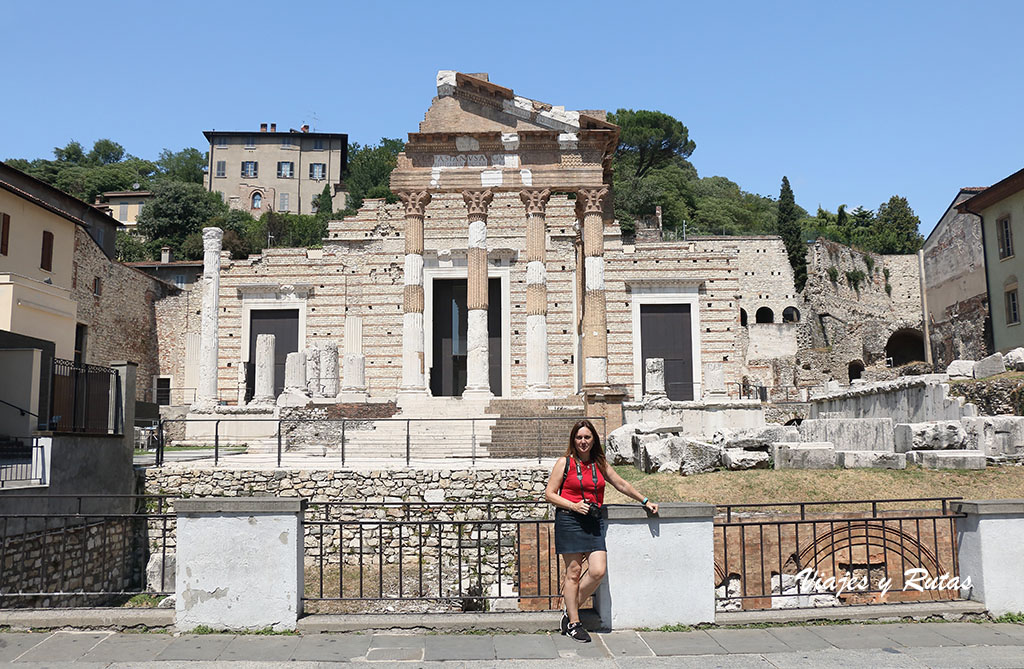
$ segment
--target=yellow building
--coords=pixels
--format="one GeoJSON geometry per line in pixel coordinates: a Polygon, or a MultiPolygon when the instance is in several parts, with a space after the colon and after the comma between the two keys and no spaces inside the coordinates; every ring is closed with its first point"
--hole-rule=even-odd
{"type": "Polygon", "coordinates": [[[0,329],[54,342],[56,357],[73,360],[80,348],[76,302],[74,294],[74,268],[76,227],[81,227],[109,255],[113,254],[117,221],[71,196],[0,162],[0,298],[0,329]]]}
{"type": "Polygon", "coordinates": [[[152,197],[152,193],[148,191],[112,191],[103,193],[97,197],[94,206],[108,214],[120,224],[130,231],[134,230],[140,213],[145,205],[152,197]]]}

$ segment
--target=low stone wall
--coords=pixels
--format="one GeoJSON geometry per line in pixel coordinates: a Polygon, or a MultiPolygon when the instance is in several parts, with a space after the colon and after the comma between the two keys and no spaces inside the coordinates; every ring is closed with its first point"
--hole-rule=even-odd
{"type": "Polygon", "coordinates": [[[882,418],[889,417],[896,423],[913,423],[949,420],[958,420],[963,417],[975,415],[977,409],[972,406],[966,406],[963,398],[951,395],[947,375],[924,375],[908,377],[877,383],[856,385],[838,392],[812,397],[810,418],[882,418]]]}
{"type": "Polygon", "coordinates": [[[282,435],[286,450],[291,446],[305,444],[341,444],[342,418],[346,419],[348,429],[358,429],[359,424],[348,423],[349,420],[369,420],[393,417],[398,411],[397,405],[393,402],[381,403],[348,403],[321,405],[311,404],[304,407],[281,407],[280,412],[282,435]]]}
{"type": "Polygon", "coordinates": [[[950,384],[950,394],[961,397],[977,406],[980,415],[986,416],[1009,415],[1024,416],[1024,379],[988,379],[979,381],[970,381],[950,384]]]}

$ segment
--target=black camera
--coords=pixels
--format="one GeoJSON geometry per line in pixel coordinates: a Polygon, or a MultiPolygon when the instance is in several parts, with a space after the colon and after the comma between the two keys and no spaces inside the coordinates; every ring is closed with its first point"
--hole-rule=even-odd
{"type": "Polygon", "coordinates": [[[596,519],[601,517],[601,507],[596,503],[588,503],[587,517],[591,517],[596,519]]]}

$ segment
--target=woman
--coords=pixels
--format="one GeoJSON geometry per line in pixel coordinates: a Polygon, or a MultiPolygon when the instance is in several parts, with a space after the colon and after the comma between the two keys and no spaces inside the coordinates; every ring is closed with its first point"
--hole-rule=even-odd
{"type": "Polygon", "coordinates": [[[658,505],[651,502],[626,481],[607,463],[596,429],[589,420],[581,420],[572,427],[565,456],[559,458],[553,467],[545,493],[546,500],[557,507],[555,519],[555,538],[556,552],[561,555],[565,566],[565,579],[562,592],[564,608],[560,624],[560,632],[580,642],[591,642],[590,636],[579,620],[579,605],[594,593],[606,571],[605,520],[598,508],[603,504],[605,481],[610,482],[617,490],[641,503],[651,513],[657,513],[658,505]],[[588,564],[587,573],[581,577],[582,563],[585,557],[588,564]]]}

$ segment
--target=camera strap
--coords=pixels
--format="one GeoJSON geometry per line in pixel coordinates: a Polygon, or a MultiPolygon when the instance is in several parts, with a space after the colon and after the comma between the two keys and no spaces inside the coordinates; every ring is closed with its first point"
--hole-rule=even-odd
{"type": "MultiPolygon", "coordinates": [[[[586,503],[584,484],[582,478],[582,471],[580,463],[577,458],[573,458],[580,487],[582,500],[586,503]]],[[[592,459],[590,465],[592,477],[592,481],[594,488],[594,503],[597,504],[597,500],[596,465],[592,459]]]]}

